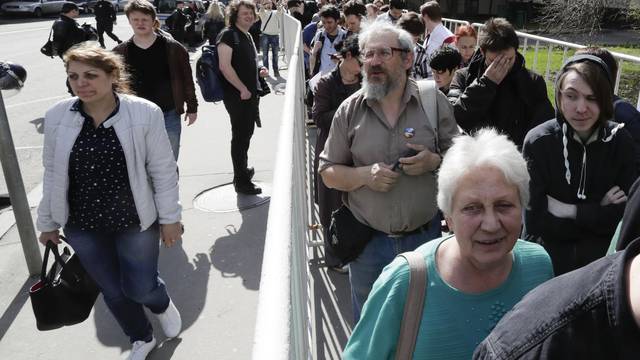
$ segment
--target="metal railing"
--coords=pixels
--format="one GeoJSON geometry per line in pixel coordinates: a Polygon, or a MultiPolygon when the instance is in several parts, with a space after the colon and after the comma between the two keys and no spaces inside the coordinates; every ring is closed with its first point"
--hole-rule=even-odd
{"type": "Polygon", "coordinates": [[[283,360],[288,359],[302,360],[311,358],[311,330],[309,318],[307,241],[308,233],[307,221],[309,198],[306,186],[305,109],[303,98],[305,84],[300,23],[288,15],[283,15],[283,39],[288,71],[283,113],[274,171],[273,186],[266,234],[252,358],[257,359],[283,360]]]}
{"type": "MultiPolygon", "coordinates": [[[[561,65],[569,56],[569,50],[576,50],[586,47],[583,45],[549,38],[518,31],[515,32],[521,40],[521,54],[526,57],[527,50],[531,47],[534,52],[531,70],[537,70],[540,57],[540,51],[546,51],[546,62],[544,65],[544,72],[541,73],[546,81],[554,82],[552,71],[558,71],[560,68],[552,69],[553,55],[554,48],[558,48],[562,50],[562,54],[561,65]]],[[[640,70],[640,57],[615,52],[611,52],[618,62],[618,70],[615,76],[615,84],[614,93],[619,95],[620,84],[624,70],[623,64],[627,62],[638,65],[640,70]]],[[[443,18],[443,25],[453,32],[461,25],[470,25],[474,27],[478,30],[485,25],[481,23],[472,23],[462,20],[443,18]]],[[[637,108],[640,109],[640,85],[638,88],[637,108]]]]}

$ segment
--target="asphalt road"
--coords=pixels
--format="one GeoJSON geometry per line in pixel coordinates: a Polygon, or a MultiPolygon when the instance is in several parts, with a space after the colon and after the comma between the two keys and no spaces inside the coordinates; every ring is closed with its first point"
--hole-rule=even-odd
{"type": "MultiPolygon", "coordinates": [[[[20,165],[23,180],[27,192],[31,191],[42,181],[43,169],[42,165],[43,123],[43,118],[47,109],[58,101],[68,96],[65,84],[65,72],[62,60],[56,57],[52,59],[41,54],[39,50],[46,41],[55,17],[39,19],[13,17],[0,19],[0,61],[8,61],[20,64],[27,69],[27,78],[24,88],[17,95],[3,99],[7,111],[13,139],[20,165]]],[[[113,33],[122,39],[127,39],[133,34],[124,14],[120,13],[113,33]]],[[[78,19],[79,24],[86,22],[95,26],[95,19],[88,14],[78,19]]],[[[7,192],[3,173],[0,177],[0,194],[7,192]]],[[[115,42],[105,35],[105,43],[108,48],[115,46],[115,42]]]]}

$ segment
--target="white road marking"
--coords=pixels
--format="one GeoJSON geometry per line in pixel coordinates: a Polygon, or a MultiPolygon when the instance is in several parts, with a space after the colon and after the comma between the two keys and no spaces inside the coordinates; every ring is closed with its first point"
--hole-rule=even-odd
{"type": "Polygon", "coordinates": [[[48,27],[41,28],[37,28],[18,30],[14,31],[0,32],[0,35],[7,35],[11,34],[28,32],[35,31],[47,30],[51,28],[50,26],[48,27]]]}
{"type": "Polygon", "coordinates": [[[12,104],[6,106],[7,109],[20,106],[27,105],[35,103],[61,99],[70,96],[68,95],[58,95],[60,96],[56,96],[29,101],[13,104],[12,104]]]}

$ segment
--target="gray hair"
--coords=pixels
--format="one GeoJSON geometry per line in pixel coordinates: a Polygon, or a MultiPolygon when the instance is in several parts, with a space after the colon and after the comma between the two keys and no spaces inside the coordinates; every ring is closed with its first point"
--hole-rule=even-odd
{"type": "MultiPolygon", "coordinates": [[[[412,36],[406,31],[385,22],[376,21],[366,27],[359,33],[359,45],[360,49],[365,49],[367,44],[370,40],[379,36],[391,33],[395,34],[398,42],[399,48],[412,51],[414,46],[412,36]]],[[[405,59],[408,53],[403,53],[403,59],[405,59]]]]}
{"type": "Polygon", "coordinates": [[[504,135],[498,133],[494,128],[483,128],[471,136],[465,135],[454,138],[453,144],[448,150],[442,162],[438,175],[438,189],[437,202],[439,207],[445,215],[450,215],[452,211],[452,202],[459,180],[469,172],[484,166],[493,167],[501,171],[508,182],[517,186],[522,208],[527,207],[529,199],[529,175],[526,162],[514,143],[504,135]]]}

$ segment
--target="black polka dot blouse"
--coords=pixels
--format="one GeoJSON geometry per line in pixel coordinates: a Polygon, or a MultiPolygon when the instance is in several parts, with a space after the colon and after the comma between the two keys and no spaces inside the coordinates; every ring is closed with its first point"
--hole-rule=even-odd
{"type": "MultiPolygon", "coordinates": [[[[104,128],[104,122],[95,128],[91,117],[83,111],[81,101],[78,101],[71,110],[79,111],[84,118],[83,127],[77,138],[71,151],[69,162],[69,189],[68,193],[69,209],[69,218],[66,226],[70,226],[86,231],[110,232],[124,230],[140,224],[129,182],[125,156],[119,140],[113,127],[104,128]]],[[[115,110],[107,119],[113,117],[119,110],[119,101],[115,110]]]]}

